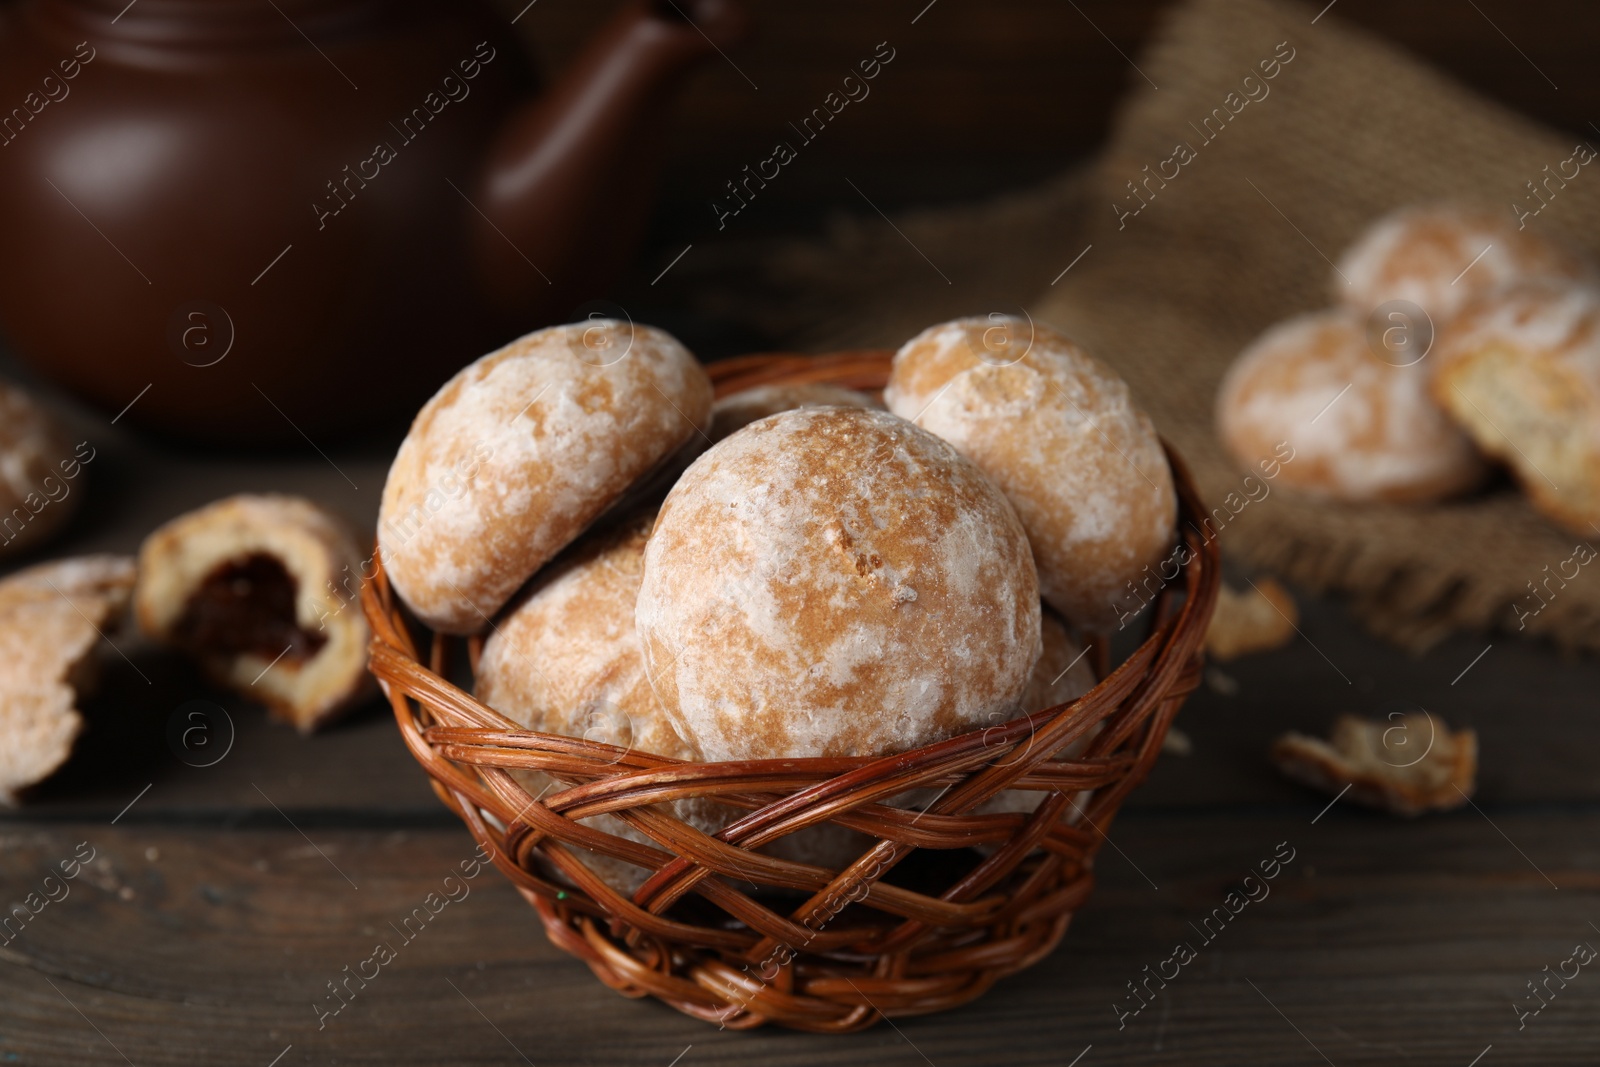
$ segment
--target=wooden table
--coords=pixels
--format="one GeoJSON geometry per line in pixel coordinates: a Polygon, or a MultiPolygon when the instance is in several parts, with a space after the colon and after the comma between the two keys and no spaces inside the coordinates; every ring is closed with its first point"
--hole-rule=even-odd
{"type": "MultiPolygon", "coordinates": [[[[1591,1065],[1600,1060],[1600,977],[1583,970],[1519,1031],[1516,1006],[1584,940],[1600,947],[1599,665],[1505,638],[1460,637],[1415,661],[1363,635],[1337,605],[1306,603],[1303,639],[1277,653],[1238,662],[1196,693],[1178,719],[1194,753],[1165,757],[1116,822],[1098,861],[1099,886],[1054,956],[961,1010],[833,1038],[778,1031],[720,1032],[652,1002],[623,1000],[546,942],[529,906],[491,869],[439,915],[336,1015],[320,1016],[330,981],[360,961],[475,848],[467,833],[435,800],[380,703],[309,742],[212,689],[182,665],[122,638],[129,662],[111,654],[78,757],[25,807],[0,816],[0,901],[21,901],[61,861],[93,851],[94,860],[0,951],[0,1064],[420,1064],[655,1065],[983,1065],[1243,1064],[1591,1065]],[[1480,734],[1483,761],[1475,807],[1410,822],[1357,809],[1282,781],[1263,758],[1269,739],[1289,728],[1322,731],[1339,711],[1382,715],[1416,703],[1480,734]],[[227,755],[206,768],[180,762],[166,742],[170,718],[194,698],[220,703],[236,731],[227,755]],[[1271,886],[1207,944],[1194,927],[1282,843],[1295,856],[1271,886]],[[1152,1004],[1120,1025],[1115,1007],[1184,940],[1199,952],[1152,1004]]],[[[300,490],[370,523],[392,442],[273,460],[184,456],[140,443],[91,418],[78,426],[102,448],[89,510],[62,551],[129,550],[155,521],[238,488],[300,490]]]]}

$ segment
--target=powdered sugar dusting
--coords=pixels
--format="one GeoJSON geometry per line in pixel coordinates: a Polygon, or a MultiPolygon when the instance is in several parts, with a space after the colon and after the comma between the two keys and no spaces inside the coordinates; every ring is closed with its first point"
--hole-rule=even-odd
{"type": "Polygon", "coordinates": [[[534,332],[462,370],[423,408],[392,465],[380,512],[379,539],[394,587],[425,622],[456,633],[478,628],[534,571],[570,541],[634,482],[709,423],[711,385],[691,355],[667,333],[651,328],[603,319],[534,332]],[[606,334],[601,350],[627,353],[609,363],[594,361],[596,331],[606,334]]]}
{"type": "Polygon", "coordinates": [[[1559,354],[1600,386],[1600,290],[1585,285],[1549,283],[1523,284],[1486,297],[1468,310],[1442,341],[1447,360],[1449,351],[1494,342],[1507,343],[1531,357],[1559,354]]]}
{"type": "Polygon", "coordinates": [[[1376,357],[1368,347],[1362,323],[1350,312],[1339,309],[1303,315],[1275,326],[1243,352],[1222,382],[1217,403],[1219,428],[1225,443],[1241,465],[1253,469],[1259,460],[1272,458],[1280,441],[1289,443],[1294,459],[1281,467],[1281,482],[1304,491],[1353,500],[1422,498],[1459,488],[1481,476],[1482,466],[1469,442],[1430,398],[1430,377],[1437,362],[1425,359],[1409,366],[1395,366],[1376,357]]]}
{"type": "Polygon", "coordinates": [[[1339,272],[1332,280],[1335,297],[1362,316],[1389,300],[1406,300],[1424,309],[1439,327],[1460,311],[1471,300],[1515,281],[1538,278],[1593,278],[1592,271],[1578,255],[1527,230],[1519,230],[1504,213],[1453,203],[1402,208],[1376,221],[1339,259],[1339,272]]]}
{"type": "Polygon", "coordinates": [[[839,408],[809,408],[760,419],[697,459],[668,497],[647,550],[637,618],[655,690],[711,759],[879,753],[904,749],[953,732],[1015,702],[1038,651],[1037,585],[1020,525],[999,492],[947,445],[888,414],[839,408]]]}
{"type": "Polygon", "coordinates": [[[1046,599],[1074,620],[1090,626],[1116,619],[1115,595],[1148,564],[1157,562],[1172,540],[1177,500],[1154,426],[1133,403],[1125,383],[1064,336],[1047,327],[1012,318],[993,316],[958,320],[927,329],[899,350],[885,398],[890,409],[949,441],[1000,485],[1017,511],[1029,535],[1046,599]]]}

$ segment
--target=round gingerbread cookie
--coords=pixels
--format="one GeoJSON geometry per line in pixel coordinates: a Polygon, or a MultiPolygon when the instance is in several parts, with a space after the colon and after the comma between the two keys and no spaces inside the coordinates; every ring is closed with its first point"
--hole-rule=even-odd
{"type": "Polygon", "coordinates": [[[86,442],[74,449],[58,421],[23,390],[0,382],[0,558],[26,551],[49,540],[77,508],[83,494],[75,483],[82,471],[83,462],[94,457],[86,442]]]}
{"type": "Polygon", "coordinates": [[[1399,366],[1378,357],[1369,345],[1363,323],[1351,312],[1341,308],[1302,315],[1272,327],[1243,352],[1222,381],[1216,402],[1216,421],[1223,444],[1243,469],[1276,470],[1276,485],[1335,500],[1412,502],[1442,499],[1478,484],[1487,469],[1466,435],[1453,425],[1429,394],[1429,379],[1437,362],[1425,359],[1399,366]]]}
{"type": "Polygon", "coordinates": [[[961,732],[1015,708],[1040,651],[1038,583],[1021,523],[995,484],[945,442],[886,412],[827,407],[790,410],[753,423],[705,452],[668,495],[648,544],[636,618],[654,691],[685,734],[710,760],[795,756],[873,756],[907,749],[961,732]]]}
{"type": "Polygon", "coordinates": [[[1128,583],[1159,563],[1173,541],[1177,502],[1170,469],[1151,420],[1132,403],[1126,383],[1063,335],[1048,327],[1008,317],[960,319],[929,328],[898,350],[885,396],[889,409],[947,440],[997,482],[1015,507],[1030,538],[1044,598],[1074,624],[1093,628],[1117,622],[1118,603],[1128,583]]]}
{"type": "Polygon", "coordinates": [[[1094,672],[1088,661],[1086,649],[1076,641],[1061,618],[1049,609],[1042,611],[1041,622],[1042,653],[1031,674],[1020,703],[1021,713],[1031,713],[1071,701],[1089,691],[1096,683],[1094,672]]]}
{"type": "Polygon", "coordinates": [[[1524,280],[1594,278],[1593,270],[1578,253],[1525,227],[1518,227],[1508,212],[1473,205],[1444,203],[1404,207],[1374,222],[1342,255],[1330,283],[1336,300],[1363,318],[1388,301],[1406,301],[1424,310],[1436,331],[1471,301],[1504,285],[1524,280]]]}
{"type": "MultiPolygon", "coordinates": [[[[511,606],[485,642],[476,677],[475,694],[493,709],[529,729],[685,760],[696,759],[694,751],[676,735],[650,688],[634,626],[634,609],[642,571],[644,546],[654,517],[647,512],[604,534],[581,541],[560,559],[511,606]]],[[[610,886],[631,894],[649,876],[649,870],[608,855],[585,852],[585,860],[610,886]]],[[[703,799],[673,803],[674,814],[707,833],[714,833],[728,822],[734,811],[703,799]]],[[[658,849],[659,845],[615,815],[605,814],[584,821],[589,826],[658,849]]],[[[511,772],[532,796],[544,796],[564,787],[542,771],[511,772]]]]}
{"type": "Polygon", "coordinates": [[[580,541],[513,603],[485,642],[476,675],[476,695],[498,711],[532,730],[576,737],[678,759],[695,759],[694,752],[673,730],[650,687],[634,625],[634,611],[643,569],[644,549],[654,517],[647,512],[609,532],[580,541]]]}
{"type": "MultiPolygon", "coordinates": [[[[1074,700],[1093,688],[1096,680],[1084,649],[1075,639],[1059,616],[1047,609],[1041,614],[1042,654],[1031,675],[1020,704],[1020,713],[1032,713],[1074,700]]],[[[1009,789],[998,793],[973,810],[978,814],[1003,813],[1031,813],[1045,800],[1049,793],[1035,790],[1009,789]]],[[[1097,723],[1075,741],[1054,753],[1052,760],[1070,760],[1080,755],[1102,728],[1103,724],[1097,723]]],[[[1072,796],[1062,817],[1068,824],[1077,824],[1092,792],[1081,789],[1072,796]]],[[[978,851],[988,854],[993,851],[994,845],[982,845],[978,851]]]]}
{"type": "Polygon", "coordinates": [[[534,332],[462,369],[422,408],[394,460],[382,496],[377,536],[394,589],[426,624],[442,631],[462,633],[484,628],[491,617],[530,576],[637,483],[708,426],[712,395],[709,379],[692,355],[671,336],[656,328],[609,320],[593,320],[534,332]]]}

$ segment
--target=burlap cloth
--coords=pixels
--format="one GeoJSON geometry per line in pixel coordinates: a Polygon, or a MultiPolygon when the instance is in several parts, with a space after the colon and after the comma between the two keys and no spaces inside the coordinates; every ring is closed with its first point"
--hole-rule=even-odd
{"type": "MultiPolygon", "coordinates": [[[[897,345],[925,325],[956,315],[1026,310],[1065,329],[1123,374],[1158,426],[1190,462],[1207,503],[1219,505],[1242,485],[1213,433],[1212,402],[1220,378],[1241,347],[1278,319],[1330,303],[1330,263],[1372,218],[1401,204],[1443,198],[1477,200],[1505,210],[1528,193],[1524,184],[1573,154],[1574,142],[1480,98],[1404,53],[1339,23],[1336,9],[1312,24],[1319,8],[1268,0],[1191,0],[1172,9],[1137,64],[1150,81],[1133,74],[1107,150],[1096,163],[1032,191],[977,207],[908,213],[889,228],[876,214],[838,221],[823,242],[724,248],[696,265],[707,312],[740,318],[797,347],[897,345]],[[1125,184],[1171,156],[1180,141],[1196,154],[1134,217],[1118,215],[1139,205],[1125,184]],[[1292,49],[1293,58],[1208,141],[1198,128],[1215,107],[1233,110],[1260,62],[1292,49]]],[[[1518,630],[1519,612],[1540,607],[1529,586],[1572,555],[1575,539],[1542,521],[1509,485],[1503,483],[1475,497],[1439,506],[1342,506],[1308,502],[1281,490],[1245,507],[1219,534],[1225,552],[1316,590],[1347,593],[1358,613],[1379,634],[1418,650],[1457,628],[1518,630]]],[[[1600,578],[1584,573],[1525,621],[1525,630],[1571,647],[1600,648],[1600,578]]],[[[1596,249],[1600,237],[1600,174],[1579,173],[1528,225],[1596,249]]],[[[1002,166],[1004,154],[975,144],[1002,166]]],[[[1524,62],[1508,44],[1504,62],[1524,62]]]]}

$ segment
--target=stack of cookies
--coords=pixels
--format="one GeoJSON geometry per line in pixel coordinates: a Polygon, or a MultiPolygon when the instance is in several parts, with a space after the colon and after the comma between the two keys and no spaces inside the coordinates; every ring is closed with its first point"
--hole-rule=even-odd
{"type": "Polygon", "coordinates": [[[1379,220],[1340,258],[1331,281],[1337,305],[1274,325],[1242,353],[1217,394],[1216,424],[1224,444],[1241,466],[1254,466],[1287,440],[1296,458],[1283,467],[1280,484],[1332,500],[1424,503],[1443,500],[1478,487],[1497,463],[1507,465],[1537,510],[1567,530],[1587,536],[1600,530],[1600,274],[1584,257],[1489,210],[1447,204],[1407,208],[1379,220]]]}
{"type": "MultiPolygon", "coordinates": [[[[1080,633],[1126,620],[1127,588],[1158,568],[1173,544],[1177,497],[1156,431],[1117,376],[1061,334],[1022,320],[994,316],[935,325],[900,348],[883,398],[825,386],[767,386],[714,401],[706,371],[674,337],[653,328],[602,319],[538,331],[466,367],[422,409],[395,459],[383,495],[377,536],[392,588],[424,623],[446,633],[487,633],[476,681],[479,699],[521,726],[693,762],[892,754],[1074,699],[1095,682],[1084,663],[1080,633]]],[[[846,864],[862,850],[858,835],[831,827],[790,834],[773,850],[801,863],[846,864]]],[[[675,802],[674,815],[709,834],[741,812],[704,799],[675,802]]],[[[589,867],[628,892],[649,873],[645,867],[594,854],[589,867]]],[[[601,814],[585,824],[646,845],[650,840],[621,818],[601,814]]],[[[996,797],[997,810],[1023,810],[1038,803],[1039,794],[996,797]]],[[[519,773],[533,796],[564,787],[540,774],[519,773]]]]}

